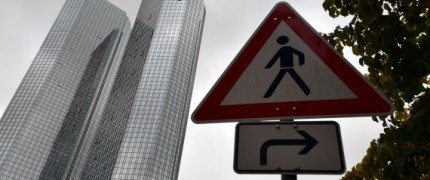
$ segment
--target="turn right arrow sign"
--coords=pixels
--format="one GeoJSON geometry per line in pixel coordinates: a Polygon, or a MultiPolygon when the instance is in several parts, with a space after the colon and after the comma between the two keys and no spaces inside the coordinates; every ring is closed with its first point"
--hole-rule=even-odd
{"type": "Polygon", "coordinates": [[[235,149],[234,168],[237,173],[247,173],[251,174],[260,173],[285,174],[285,173],[294,174],[342,174],[345,170],[345,163],[339,126],[335,121],[301,122],[284,122],[246,123],[239,123],[236,127],[236,136],[235,149]]]}
{"type": "Polygon", "coordinates": [[[268,140],[262,144],[261,148],[260,149],[260,164],[263,165],[267,165],[267,153],[268,149],[272,146],[282,146],[301,145],[305,145],[305,147],[297,154],[305,155],[319,142],[314,139],[314,138],[304,131],[298,130],[297,132],[302,135],[306,139],[274,139],[268,140]]]}

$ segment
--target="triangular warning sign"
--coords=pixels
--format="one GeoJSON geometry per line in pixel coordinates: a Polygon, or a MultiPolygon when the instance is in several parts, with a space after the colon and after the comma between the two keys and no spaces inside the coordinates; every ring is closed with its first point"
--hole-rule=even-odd
{"type": "Polygon", "coordinates": [[[207,123],[223,121],[240,121],[274,119],[283,119],[357,116],[390,114],[393,110],[391,103],[363,78],[361,74],[331,47],[289,4],[283,2],[277,4],[243,48],[195,111],[192,116],[193,121],[197,123],[207,123]]]}

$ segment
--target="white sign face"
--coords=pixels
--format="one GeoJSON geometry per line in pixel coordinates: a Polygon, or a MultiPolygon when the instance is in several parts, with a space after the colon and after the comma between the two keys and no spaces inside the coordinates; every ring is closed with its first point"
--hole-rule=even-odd
{"type": "Polygon", "coordinates": [[[279,102],[306,101],[343,99],[353,99],[358,98],[325,64],[298,36],[286,23],[281,22],[256,56],[224,99],[222,105],[250,104],[279,102]],[[284,41],[279,42],[278,39],[284,41]],[[271,88],[273,92],[270,92],[271,88]]]}
{"type": "Polygon", "coordinates": [[[247,123],[243,124],[238,124],[236,128],[235,156],[234,161],[234,168],[237,173],[266,173],[281,174],[285,173],[296,174],[342,174],[345,170],[345,164],[339,125],[334,121],[324,122],[320,121],[316,122],[292,122],[247,123]]]}

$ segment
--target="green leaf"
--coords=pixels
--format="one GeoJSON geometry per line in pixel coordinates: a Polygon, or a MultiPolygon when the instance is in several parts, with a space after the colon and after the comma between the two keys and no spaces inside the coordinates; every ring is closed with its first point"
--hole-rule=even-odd
{"type": "Polygon", "coordinates": [[[359,49],[358,45],[354,45],[353,44],[352,49],[354,55],[359,55],[360,50],[359,49]]]}

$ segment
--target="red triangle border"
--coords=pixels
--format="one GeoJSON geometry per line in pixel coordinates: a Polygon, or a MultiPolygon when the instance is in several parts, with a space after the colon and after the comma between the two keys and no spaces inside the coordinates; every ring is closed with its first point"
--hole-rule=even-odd
{"type": "Polygon", "coordinates": [[[239,53],[192,115],[192,120],[196,123],[204,123],[234,121],[249,121],[273,119],[319,118],[326,117],[339,117],[360,116],[381,115],[390,114],[394,111],[391,103],[369,83],[364,78],[361,74],[340,55],[287,3],[281,2],[276,5],[250,39],[239,53]],[[281,22],[285,22],[319,57],[357,97],[356,99],[347,99],[325,100],[294,102],[249,104],[231,105],[220,105],[223,100],[235,84],[270,36],[281,22]]]}

